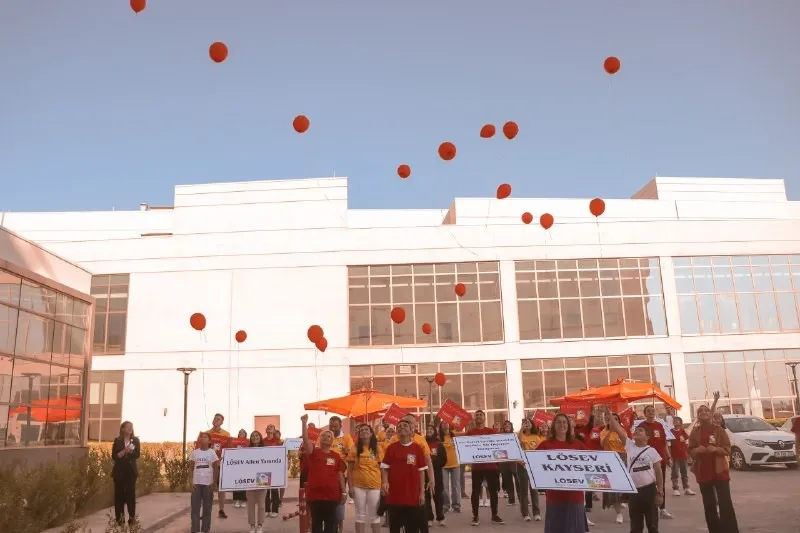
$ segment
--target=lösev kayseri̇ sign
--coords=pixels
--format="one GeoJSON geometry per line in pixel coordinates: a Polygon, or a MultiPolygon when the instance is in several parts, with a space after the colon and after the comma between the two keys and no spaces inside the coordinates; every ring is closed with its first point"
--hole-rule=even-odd
{"type": "Polygon", "coordinates": [[[525,452],[532,487],[541,490],[564,490],[633,493],[637,491],[626,466],[616,452],[608,451],[568,450],[534,450],[525,452]]]}
{"type": "Polygon", "coordinates": [[[502,462],[525,461],[516,433],[502,433],[500,434],[469,436],[459,436],[454,439],[456,452],[459,464],[493,463],[502,462]]]}
{"type": "Polygon", "coordinates": [[[275,488],[285,488],[287,479],[287,449],[283,446],[268,446],[266,447],[228,448],[223,450],[220,475],[219,490],[224,492],[231,491],[242,491],[275,488]]]}

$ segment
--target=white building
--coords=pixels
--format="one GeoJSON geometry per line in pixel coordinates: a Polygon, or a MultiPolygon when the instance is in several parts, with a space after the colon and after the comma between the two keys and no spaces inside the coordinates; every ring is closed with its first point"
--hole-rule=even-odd
{"type": "Polygon", "coordinates": [[[5,213],[2,224],[91,271],[96,307],[89,422],[89,439],[113,437],[121,419],[132,420],[143,440],[180,440],[183,420],[183,378],[177,367],[197,367],[189,382],[189,435],[208,427],[214,412],[225,413],[228,430],[264,428],[266,417],[277,417],[285,436],[297,434],[303,403],[346,394],[364,384],[399,394],[428,396],[428,377],[441,370],[450,380],[440,393],[434,390],[434,406],[447,396],[471,409],[486,408],[492,420],[519,420],[551,398],[621,377],[659,382],[685,406],[681,414],[689,418],[692,404],[708,402],[714,389],[722,391],[721,409],[778,418],[794,414],[793,391],[784,361],[800,359],[800,203],[787,201],[783,180],[656,178],[628,200],[606,200],[606,213],[597,220],[588,212],[589,199],[456,199],[447,210],[348,210],[346,178],[327,178],[176,186],[174,208],[143,207],[133,212],[5,213]],[[330,347],[319,354],[305,336],[311,324],[323,326],[330,347]],[[548,232],[519,218],[523,212],[554,214],[555,224],[548,232]],[[405,307],[408,319],[393,329],[388,314],[393,306],[405,307]],[[204,313],[208,324],[202,335],[188,325],[194,312],[204,313]],[[452,286],[461,282],[468,294],[457,299],[452,286]],[[247,341],[237,346],[235,331],[246,330],[247,341]],[[434,327],[431,336],[420,331],[425,321],[434,327]]]}

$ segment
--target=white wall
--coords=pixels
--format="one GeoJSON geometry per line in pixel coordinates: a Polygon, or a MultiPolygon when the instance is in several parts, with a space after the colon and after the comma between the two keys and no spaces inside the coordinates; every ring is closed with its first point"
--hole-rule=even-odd
{"type": "MultiPolygon", "coordinates": [[[[800,204],[794,201],[741,202],[681,200],[608,200],[606,214],[597,221],[588,212],[588,199],[455,199],[456,224],[440,225],[448,210],[398,211],[348,211],[346,178],[181,186],[176,189],[175,210],[65,214],[5,214],[6,225],[96,273],[131,273],[126,355],[94,357],[94,370],[126,369],[124,413],[148,439],[179,440],[182,425],[183,385],[178,366],[203,368],[190,377],[189,435],[207,426],[216,410],[228,414],[227,429],[251,428],[253,416],[281,414],[284,434],[296,434],[303,403],[349,392],[349,365],[406,362],[508,360],[509,403],[519,402],[512,414],[518,418],[523,405],[519,359],[648,353],[667,353],[678,363],[685,352],[797,347],[800,334],[762,334],[681,338],[670,256],[800,253],[800,204]],[[500,260],[506,342],[498,344],[388,348],[348,347],[347,265],[477,261],[500,260]],[[577,341],[519,341],[513,261],[517,259],[661,256],[670,336],[661,338],[577,341]],[[527,227],[518,220],[523,211],[554,213],[556,225],[547,233],[535,223],[527,227]],[[324,327],[330,348],[318,355],[305,337],[308,326],[315,323],[324,327]],[[209,323],[203,335],[189,328],[189,315],[204,312],[209,323]],[[239,328],[248,331],[247,342],[238,347],[232,337],[239,328]],[[141,237],[147,233],[173,233],[164,237],[141,237]]],[[[677,400],[688,405],[684,371],[675,370],[677,400]]]]}

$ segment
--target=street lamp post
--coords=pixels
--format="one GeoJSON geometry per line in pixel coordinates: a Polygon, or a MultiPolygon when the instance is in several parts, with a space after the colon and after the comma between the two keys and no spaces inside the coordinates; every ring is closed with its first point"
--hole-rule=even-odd
{"type": "Polygon", "coordinates": [[[795,394],[796,408],[796,412],[800,413],[800,388],[798,383],[797,372],[797,366],[800,365],[800,361],[792,361],[784,363],[792,369],[792,373],[793,377],[792,381],[794,389],[795,394]]]}
{"type": "Polygon", "coordinates": [[[183,428],[182,451],[184,462],[186,459],[186,455],[187,449],[186,445],[187,439],[187,426],[188,404],[188,389],[189,377],[191,373],[197,370],[196,368],[191,368],[183,367],[176,370],[182,372],[184,377],[184,393],[183,416],[183,428]]]}

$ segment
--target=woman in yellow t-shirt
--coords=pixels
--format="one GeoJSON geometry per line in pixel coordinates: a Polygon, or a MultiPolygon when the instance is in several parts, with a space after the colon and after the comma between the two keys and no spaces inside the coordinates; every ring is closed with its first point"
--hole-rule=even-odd
{"type": "MultiPolygon", "coordinates": [[[[521,513],[525,521],[531,521],[531,515],[528,510],[528,500],[530,495],[533,519],[537,521],[541,521],[541,516],[538,491],[531,487],[527,468],[523,467],[517,469],[519,493],[519,500],[521,513]]],[[[541,442],[546,439],[539,434],[537,429],[530,420],[526,418],[522,422],[518,436],[522,450],[535,450],[541,442]]]]}
{"type": "Polygon", "coordinates": [[[455,443],[453,439],[456,435],[450,426],[446,421],[441,421],[438,429],[439,439],[445,448],[447,460],[442,471],[443,475],[442,498],[443,508],[445,513],[452,509],[456,513],[461,513],[461,473],[455,449],[455,443]]]}
{"type": "Polygon", "coordinates": [[[380,500],[381,479],[380,464],[383,458],[383,451],[378,445],[377,439],[372,428],[367,424],[360,424],[356,431],[358,439],[346,459],[348,467],[349,495],[354,500],[356,513],[355,522],[357,533],[366,533],[366,524],[370,524],[373,533],[380,533],[380,518],[377,513],[380,500]]]}
{"type": "MultiPolygon", "coordinates": [[[[610,428],[610,420],[606,419],[604,428],[601,433],[601,443],[604,451],[615,451],[621,456],[623,463],[627,464],[626,459],[625,446],[616,432],[610,428]]],[[[616,523],[623,524],[622,505],[622,494],[618,493],[603,493],[603,509],[613,506],[617,514],[616,519],[616,523]]],[[[612,414],[618,423],[620,422],[618,414],[612,414]]],[[[609,416],[606,412],[605,417],[609,416]]]]}

